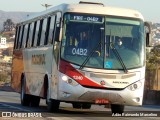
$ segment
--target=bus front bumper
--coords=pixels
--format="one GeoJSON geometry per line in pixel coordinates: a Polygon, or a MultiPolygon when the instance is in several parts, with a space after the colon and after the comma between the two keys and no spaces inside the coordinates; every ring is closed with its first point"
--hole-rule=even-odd
{"type": "Polygon", "coordinates": [[[61,84],[59,88],[58,99],[62,101],[71,102],[86,102],[94,104],[104,104],[108,103],[106,102],[107,100],[110,104],[114,104],[129,105],[138,106],[142,105],[143,98],[144,80],[141,80],[134,83],[122,90],[111,90],[101,89],[87,88],[80,85],[73,86],[73,85],[68,84],[64,82],[61,84]],[[103,102],[97,103],[97,99],[99,100],[103,100],[101,101],[103,102]],[[142,85],[138,86],[140,82],[140,84],[142,85]],[[136,87],[135,83],[136,84],[138,85],[136,87]],[[135,89],[134,87],[135,86],[135,89]]]}

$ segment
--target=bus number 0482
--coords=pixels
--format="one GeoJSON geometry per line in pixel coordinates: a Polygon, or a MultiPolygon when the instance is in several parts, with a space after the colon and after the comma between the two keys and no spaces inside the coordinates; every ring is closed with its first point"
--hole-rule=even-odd
{"type": "Polygon", "coordinates": [[[72,54],[75,55],[80,55],[87,56],[87,49],[79,48],[75,49],[77,48],[73,48],[72,50],[72,54]]]}

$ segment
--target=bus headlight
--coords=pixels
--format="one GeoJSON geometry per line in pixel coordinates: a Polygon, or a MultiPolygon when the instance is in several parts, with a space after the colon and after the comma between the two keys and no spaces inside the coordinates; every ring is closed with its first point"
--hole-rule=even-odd
{"type": "Polygon", "coordinates": [[[62,80],[66,82],[67,82],[68,78],[67,76],[62,76],[62,80]]]}
{"type": "Polygon", "coordinates": [[[134,83],[128,87],[126,87],[130,90],[135,91],[135,90],[140,88],[142,86],[142,82],[141,81],[137,81],[139,82],[134,83]]]}
{"type": "Polygon", "coordinates": [[[62,80],[68,84],[73,85],[71,86],[75,86],[79,84],[74,80],[65,75],[63,75],[62,78],[62,80]]]}

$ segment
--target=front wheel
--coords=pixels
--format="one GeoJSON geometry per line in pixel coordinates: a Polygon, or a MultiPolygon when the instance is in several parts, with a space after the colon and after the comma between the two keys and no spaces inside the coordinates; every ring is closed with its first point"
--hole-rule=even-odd
{"type": "Polygon", "coordinates": [[[31,96],[27,94],[25,94],[25,84],[24,77],[21,82],[21,96],[20,94],[21,104],[23,106],[29,106],[30,104],[30,100],[31,96]]]}
{"type": "Polygon", "coordinates": [[[48,100],[47,104],[47,108],[49,112],[58,112],[60,103],[61,102],[57,100],[53,100],[52,99],[48,100]]]}
{"type": "Polygon", "coordinates": [[[50,90],[51,89],[47,88],[47,99],[46,97],[47,108],[49,112],[58,112],[60,104],[60,101],[56,100],[50,98],[50,90]]]}
{"type": "Polygon", "coordinates": [[[112,113],[116,114],[117,113],[122,114],[124,111],[124,105],[111,104],[111,109],[112,113]]]}

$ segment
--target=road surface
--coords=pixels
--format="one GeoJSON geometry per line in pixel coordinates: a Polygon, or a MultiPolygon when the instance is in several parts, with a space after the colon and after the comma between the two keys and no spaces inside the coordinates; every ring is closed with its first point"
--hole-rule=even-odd
{"type": "MultiPolygon", "coordinates": [[[[110,108],[105,108],[103,104],[102,106],[96,105],[92,105],[91,109],[89,110],[90,109],[83,110],[85,109],[73,109],[71,104],[67,103],[61,103],[60,106],[60,111],[57,113],[51,113],[47,112],[47,108],[45,102],[45,100],[41,100],[40,105],[41,106],[37,108],[29,107],[25,107],[20,105],[20,97],[19,93],[14,92],[0,91],[0,112],[1,116],[3,116],[3,119],[16,119],[14,120],[21,119],[25,119],[29,120],[30,119],[39,120],[43,119],[56,120],[82,120],[83,117],[83,120],[106,120],[106,116],[109,119],[113,120],[115,119],[119,119],[119,114],[114,115],[111,113],[110,108]]],[[[123,115],[123,118],[121,116],[120,118],[123,119],[127,120],[134,119],[136,120],[140,118],[142,120],[156,120],[160,119],[160,114],[160,106],[156,106],[147,105],[140,107],[125,106],[125,111],[123,115]],[[147,117],[144,116],[148,115],[147,116],[147,117]],[[155,116],[159,116],[159,117],[157,117],[155,116]]],[[[0,119],[1,120],[2,117],[0,119]]]]}

